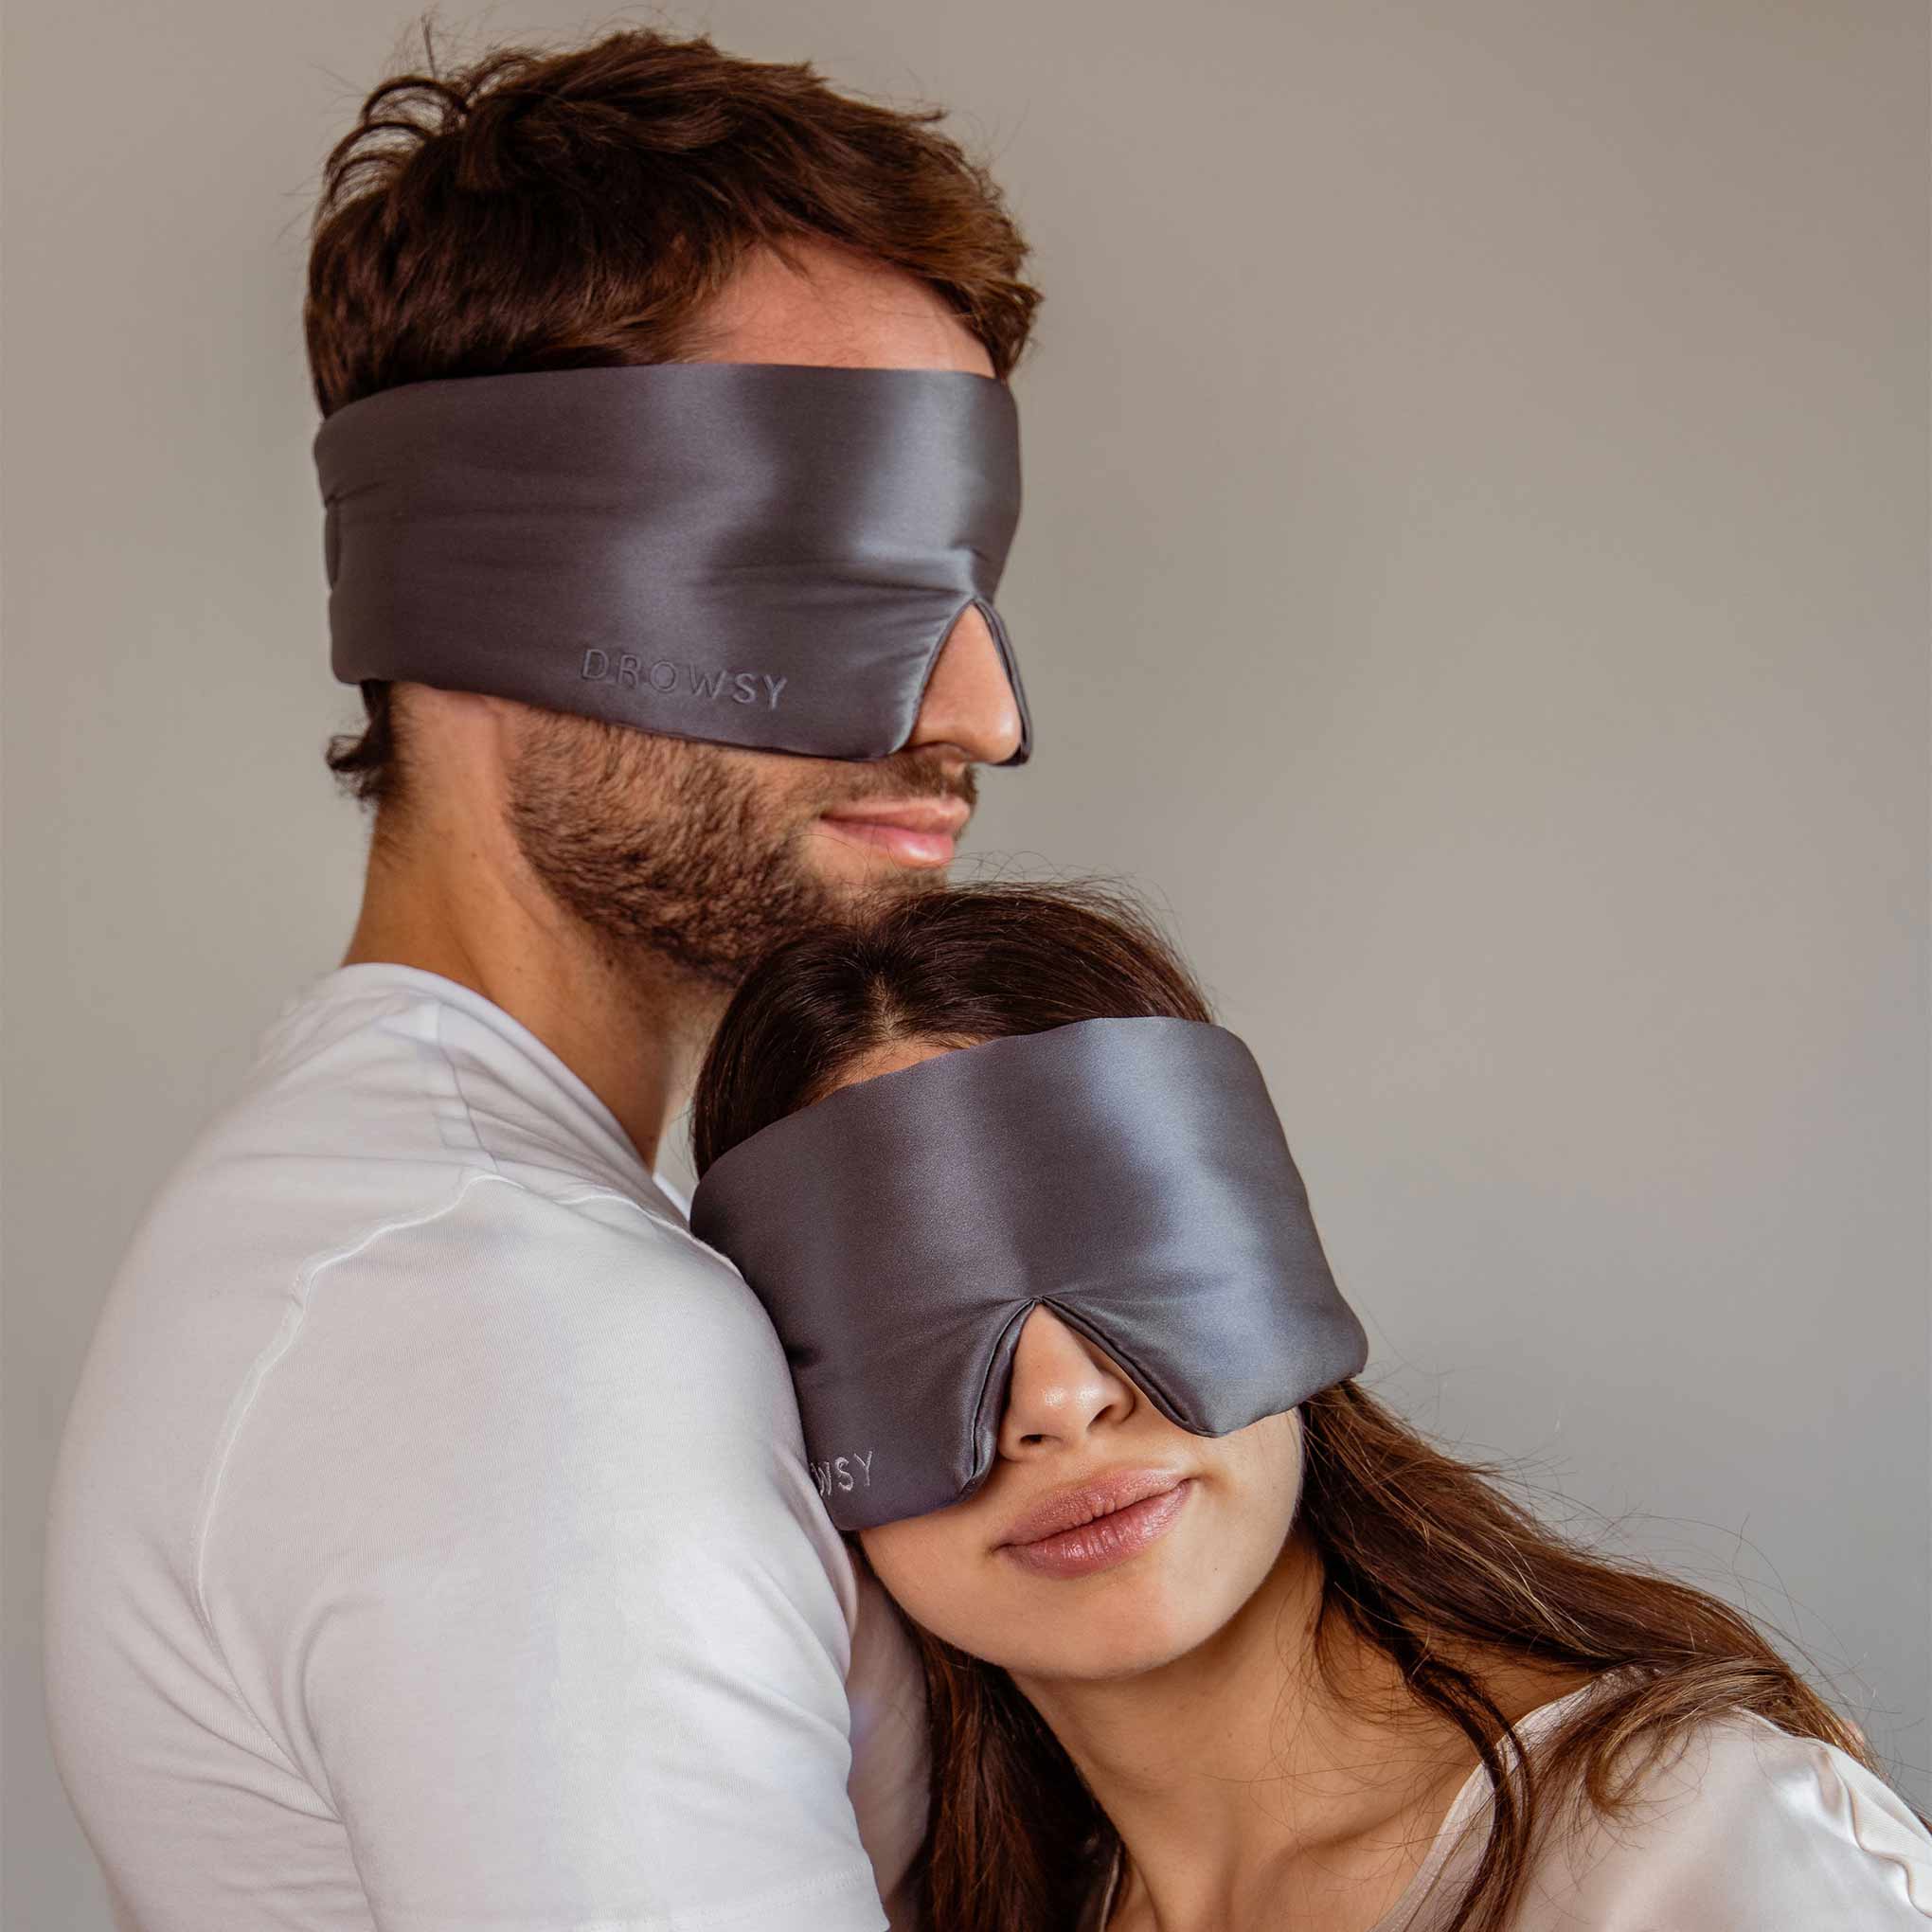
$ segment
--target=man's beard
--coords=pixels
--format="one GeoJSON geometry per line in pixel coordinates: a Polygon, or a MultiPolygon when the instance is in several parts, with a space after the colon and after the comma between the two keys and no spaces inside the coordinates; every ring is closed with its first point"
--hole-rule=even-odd
{"type": "MultiPolygon", "coordinates": [[[[532,707],[525,715],[520,747],[507,773],[507,820],[524,858],[554,899],[594,935],[619,964],[642,949],[687,976],[732,989],[764,954],[800,930],[848,914],[861,896],[853,887],[815,875],[809,865],[804,835],[819,812],[864,797],[974,796],[973,773],[950,779],[935,760],[908,751],[876,762],[785,759],[800,775],[791,785],[760,781],[770,758],[532,707]]],[[[943,872],[896,872],[870,890],[895,894],[942,887],[943,872]]]]}

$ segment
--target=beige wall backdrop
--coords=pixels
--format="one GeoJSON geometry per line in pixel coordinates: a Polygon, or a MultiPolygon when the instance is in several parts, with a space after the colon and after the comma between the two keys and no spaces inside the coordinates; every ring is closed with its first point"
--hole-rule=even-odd
{"type": "MultiPolygon", "coordinates": [[[[1922,0],[724,0],[670,20],[884,96],[945,100],[1011,189],[1049,298],[1020,388],[1029,500],[1005,598],[1037,710],[1038,762],[989,778],[975,850],[1012,870],[1123,872],[1152,886],[1270,1077],[1341,1278],[1371,1326],[1380,1386],[1470,1454],[1524,1459],[1552,1510],[1609,1512],[1617,1546],[1664,1559],[1795,1633],[1923,1802],[1928,1737],[1927,693],[1927,15],[1922,0]]],[[[51,1456],[98,1304],[144,1204],[293,986],[337,962],[356,903],[363,831],[318,756],[355,701],[330,682],[298,293],[317,164],[410,28],[396,0],[9,1],[4,142],[6,798],[5,1924],[104,1932],[104,1900],[50,1767],[40,1721],[38,1563],[51,1456]]],[[[456,47],[651,17],[445,4],[456,47]]]]}

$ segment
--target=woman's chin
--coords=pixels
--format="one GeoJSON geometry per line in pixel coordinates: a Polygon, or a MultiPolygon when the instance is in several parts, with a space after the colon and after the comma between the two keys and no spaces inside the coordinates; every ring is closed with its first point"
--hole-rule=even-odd
{"type": "Polygon", "coordinates": [[[1001,1606],[1005,1613],[952,1639],[960,1647],[1022,1677],[1102,1682],[1140,1675],[1166,1666],[1209,1639],[1225,1619],[1225,1607],[1192,1583],[1151,1570],[1140,1577],[1117,1574],[1110,1588],[1057,1602],[1037,1601],[1046,1591],[1032,1592],[1035,1601],[1001,1606]]]}

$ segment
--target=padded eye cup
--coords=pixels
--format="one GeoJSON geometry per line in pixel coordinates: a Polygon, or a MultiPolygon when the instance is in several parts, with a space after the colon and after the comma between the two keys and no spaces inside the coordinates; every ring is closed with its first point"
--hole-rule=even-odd
{"type": "Polygon", "coordinates": [[[837,1526],[853,1530],[942,1508],[974,1494],[991,1471],[1022,1325],[1042,1303],[1117,1362],[1166,1418],[1193,1433],[1218,1437],[1290,1408],[1365,1366],[1368,1338],[1335,1285],[1259,1065],[1236,1035],[1196,1021],[1100,1019],[961,1049],[843,1089],[754,1135],[708,1168],[692,1199],[692,1231],[734,1261],[771,1315],[793,1370],[813,1475],[837,1526]]]}
{"type": "Polygon", "coordinates": [[[1006,384],[968,372],[690,362],[428,381],[380,392],[347,405],[322,422],[313,447],[323,499],[332,671],[341,682],[394,678],[495,695],[681,737],[824,757],[875,760],[906,744],[939,651],[968,606],[980,609],[998,647],[1022,721],[1017,764],[1030,754],[1030,723],[1011,643],[993,603],[1021,504],[1017,417],[1006,384]]]}

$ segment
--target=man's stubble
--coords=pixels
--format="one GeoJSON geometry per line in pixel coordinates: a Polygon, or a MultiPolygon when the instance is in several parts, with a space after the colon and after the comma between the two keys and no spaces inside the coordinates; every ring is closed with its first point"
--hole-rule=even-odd
{"type": "Polygon", "coordinates": [[[532,707],[524,714],[519,748],[506,774],[506,814],[520,851],[548,893],[620,966],[642,954],[714,989],[734,989],[766,951],[809,926],[846,916],[863,898],[942,888],[944,872],[896,871],[866,888],[814,870],[810,842],[820,812],[866,796],[974,796],[972,772],[953,778],[915,751],[869,763],[755,754],[532,707]]]}

